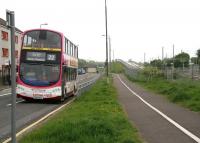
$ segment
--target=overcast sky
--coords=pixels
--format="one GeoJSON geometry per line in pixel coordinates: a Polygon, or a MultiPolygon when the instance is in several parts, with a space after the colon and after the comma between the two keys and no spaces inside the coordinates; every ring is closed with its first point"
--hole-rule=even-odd
{"type": "MultiPolygon", "coordinates": [[[[175,45],[175,55],[183,51],[188,53],[192,56],[195,56],[196,50],[200,48],[200,0],[107,0],[108,14],[108,33],[111,38],[111,46],[114,51],[115,58],[119,58],[125,60],[131,59],[142,63],[144,59],[144,53],[146,53],[146,61],[156,58],[162,58],[162,47],[164,47],[164,55],[168,57],[172,57],[172,46],[175,45]]],[[[105,25],[104,0],[26,0],[6,0],[1,1],[0,16],[1,18],[5,19],[6,15],[5,13],[6,9],[15,11],[16,26],[23,31],[34,28],[39,28],[41,24],[46,22],[49,24],[43,27],[63,32],[69,39],[79,46],[79,58],[88,59],[98,61],[105,61],[105,37],[101,36],[105,33],[105,25]]]]}

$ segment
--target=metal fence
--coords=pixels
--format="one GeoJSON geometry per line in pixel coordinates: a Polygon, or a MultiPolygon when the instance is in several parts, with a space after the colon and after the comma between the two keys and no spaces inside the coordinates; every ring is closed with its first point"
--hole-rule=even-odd
{"type": "Polygon", "coordinates": [[[92,79],[88,81],[78,85],[78,96],[82,95],[83,92],[84,94],[84,92],[89,90],[94,83],[103,75],[99,74],[92,79]]]}
{"type": "MultiPolygon", "coordinates": [[[[158,72],[156,74],[154,71],[147,73],[149,74],[147,78],[149,78],[146,80],[148,80],[159,75],[160,76],[164,76],[162,77],[168,80],[182,79],[186,78],[196,80],[200,80],[200,66],[195,64],[194,64],[187,67],[182,67],[176,68],[172,66],[170,67],[163,67],[162,69],[154,68],[158,70],[154,70],[158,72]]],[[[130,66],[125,63],[123,63],[125,67],[125,74],[130,75],[132,77],[133,77],[137,78],[139,75],[143,70],[144,69],[137,69],[130,66]]]]}
{"type": "Polygon", "coordinates": [[[168,67],[163,70],[164,74],[167,79],[177,79],[184,78],[188,78],[196,80],[200,80],[200,69],[199,65],[192,65],[188,67],[183,67],[179,68],[181,67],[178,68],[168,67]]]}

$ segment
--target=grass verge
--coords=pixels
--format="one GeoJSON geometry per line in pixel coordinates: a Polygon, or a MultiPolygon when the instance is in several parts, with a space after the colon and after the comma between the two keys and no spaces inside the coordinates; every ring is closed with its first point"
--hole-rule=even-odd
{"type": "Polygon", "coordinates": [[[185,79],[168,80],[164,79],[158,71],[160,71],[153,68],[145,68],[144,70],[137,74],[133,74],[126,72],[126,68],[121,63],[117,62],[116,61],[113,65],[114,69],[113,72],[120,73],[124,73],[129,80],[140,85],[145,88],[162,95],[167,97],[171,102],[177,103],[185,107],[190,109],[190,110],[199,112],[200,110],[200,82],[198,81],[193,80],[185,78],[185,79]],[[155,70],[153,71],[158,73],[154,76],[150,78],[150,70],[155,70]]]}
{"type": "MultiPolygon", "coordinates": [[[[137,134],[137,130],[130,124],[123,110],[117,100],[117,94],[115,89],[112,85],[107,83],[106,78],[102,78],[90,90],[80,97],[69,107],[57,114],[50,120],[48,121],[39,128],[32,131],[22,138],[20,139],[19,143],[82,143],[135,143],[141,143],[141,142],[137,134]]],[[[112,83],[112,79],[111,81],[108,83],[112,83]]]]}
{"type": "Polygon", "coordinates": [[[111,67],[111,72],[114,73],[124,73],[124,68],[123,64],[122,64],[119,62],[112,62],[111,67]]]}
{"type": "Polygon", "coordinates": [[[155,77],[150,80],[146,80],[149,78],[147,77],[141,73],[138,77],[131,77],[130,75],[126,75],[128,78],[130,80],[141,85],[146,88],[157,93],[167,97],[169,100],[175,103],[177,103],[193,111],[200,111],[200,82],[198,81],[194,81],[190,79],[186,79],[168,80],[164,79],[161,77],[155,77]]]}

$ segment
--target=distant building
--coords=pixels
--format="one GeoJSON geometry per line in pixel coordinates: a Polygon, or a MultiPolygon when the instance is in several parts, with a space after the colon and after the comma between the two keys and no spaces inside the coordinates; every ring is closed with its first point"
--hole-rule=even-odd
{"type": "Polygon", "coordinates": [[[90,67],[90,68],[87,69],[87,72],[90,73],[97,73],[97,69],[95,68],[90,67]]]}
{"type": "MultiPolygon", "coordinates": [[[[0,31],[1,35],[0,42],[0,71],[2,70],[2,66],[7,65],[9,64],[11,56],[11,44],[10,31],[7,27],[6,25],[6,21],[0,18],[0,31]]],[[[16,64],[18,63],[19,51],[21,44],[22,31],[17,28],[15,28],[15,48],[16,64]]]]}
{"type": "Polygon", "coordinates": [[[89,73],[97,73],[97,67],[95,66],[88,66],[86,70],[88,74],[89,73]]]}

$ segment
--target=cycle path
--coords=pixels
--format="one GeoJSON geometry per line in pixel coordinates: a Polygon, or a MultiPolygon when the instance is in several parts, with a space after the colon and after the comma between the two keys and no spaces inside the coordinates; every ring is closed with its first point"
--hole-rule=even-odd
{"type": "Polygon", "coordinates": [[[114,75],[114,86],[116,87],[119,97],[118,95],[119,100],[132,124],[134,124],[138,130],[145,143],[196,143],[196,142],[200,143],[200,114],[188,110],[173,103],[170,103],[167,99],[162,96],[157,95],[146,90],[140,87],[129,81],[122,75],[114,75]],[[159,111],[164,114],[165,115],[159,114],[159,111]],[[178,124],[177,127],[174,122],[178,124]],[[152,109],[151,106],[154,108],[156,109],[152,109]],[[167,118],[163,118],[166,116],[167,118]],[[187,132],[183,132],[186,130],[187,132]],[[156,108],[158,111],[157,113],[156,108]]]}

